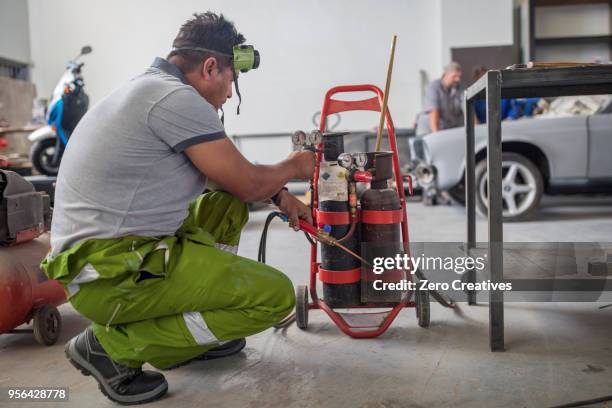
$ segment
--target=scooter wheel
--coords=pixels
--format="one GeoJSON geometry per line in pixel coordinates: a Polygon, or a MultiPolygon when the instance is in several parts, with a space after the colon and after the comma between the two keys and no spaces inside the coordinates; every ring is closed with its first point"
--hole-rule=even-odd
{"type": "Polygon", "coordinates": [[[61,317],[59,312],[55,306],[48,304],[46,304],[35,310],[33,320],[33,334],[38,343],[49,346],[55,344],[60,336],[61,324],[61,317]]]}
{"type": "Polygon", "coordinates": [[[415,290],[416,314],[419,326],[424,328],[429,327],[430,323],[430,306],[429,291],[425,290],[415,290]]]}
{"type": "Polygon", "coordinates": [[[59,163],[55,164],[51,162],[57,148],[57,143],[55,139],[43,139],[33,144],[30,151],[30,159],[35,170],[44,175],[55,176],[58,174],[59,167],[59,163]]]}
{"type": "Polygon", "coordinates": [[[299,285],[296,290],[296,323],[298,327],[303,330],[306,330],[308,325],[308,311],[309,313],[308,304],[308,287],[305,285],[299,285]]]}

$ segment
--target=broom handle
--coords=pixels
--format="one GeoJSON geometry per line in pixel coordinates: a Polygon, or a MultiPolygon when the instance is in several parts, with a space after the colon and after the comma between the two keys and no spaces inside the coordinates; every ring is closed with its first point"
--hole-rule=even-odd
{"type": "Polygon", "coordinates": [[[376,144],[376,151],[379,151],[381,146],[382,140],[383,129],[385,121],[385,116],[387,108],[388,98],[390,87],[392,75],[393,66],[395,50],[396,43],[397,39],[397,35],[393,35],[389,61],[388,66],[386,81],[383,99],[383,103],[381,109],[380,119],[378,129],[376,144]]]}

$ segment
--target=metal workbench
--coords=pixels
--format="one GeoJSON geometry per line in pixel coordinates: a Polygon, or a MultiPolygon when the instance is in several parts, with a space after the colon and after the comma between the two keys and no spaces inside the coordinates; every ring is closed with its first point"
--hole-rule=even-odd
{"type": "MultiPolygon", "coordinates": [[[[488,134],[487,149],[488,193],[488,256],[491,282],[504,282],[503,261],[502,186],[502,140],[500,107],[502,98],[544,97],[608,94],[612,94],[612,65],[600,65],[559,68],[531,68],[495,70],[489,71],[465,91],[464,105],[466,140],[466,163],[465,174],[467,229],[466,249],[468,253],[476,246],[476,223],[475,202],[476,198],[475,171],[474,101],[486,98],[487,126],[488,134]]],[[[492,351],[502,351],[504,347],[504,299],[502,291],[489,291],[490,347],[492,351]]],[[[468,303],[475,304],[475,292],[468,295],[468,303]]]]}

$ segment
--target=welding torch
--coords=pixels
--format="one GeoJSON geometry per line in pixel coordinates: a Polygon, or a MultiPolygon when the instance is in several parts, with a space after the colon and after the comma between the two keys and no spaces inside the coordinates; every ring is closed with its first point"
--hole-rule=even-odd
{"type": "MultiPolygon", "coordinates": [[[[320,242],[324,244],[337,247],[359,260],[365,264],[371,267],[372,265],[367,261],[329,235],[326,232],[320,231],[312,225],[305,221],[301,219],[299,221],[299,229],[304,232],[308,233],[310,235],[315,239],[320,242]]],[[[288,216],[282,213],[278,213],[279,218],[286,222],[290,221],[289,220],[288,216]]]]}

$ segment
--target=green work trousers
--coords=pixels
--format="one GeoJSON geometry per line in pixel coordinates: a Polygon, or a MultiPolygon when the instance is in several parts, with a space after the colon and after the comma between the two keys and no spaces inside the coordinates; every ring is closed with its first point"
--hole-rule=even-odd
{"type": "MultiPolygon", "coordinates": [[[[109,240],[98,240],[89,248],[72,252],[72,258],[56,260],[63,265],[84,265],[90,259],[88,266],[101,271],[101,278],[78,284],[78,289],[69,300],[77,311],[92,321],[94,333],[113,360],[136,368],[145,362],[162,369],[192,358],[227,341],[255,334],[273,326],[289,314],[294,307],[295,299],[292,283],[283,273],[268,266],[235,254],[242,230],[248,219],[248,210],[245,204],[227,193],[215,192],[201,195],[190,207],[189,215],[175,236],[157,238],[151,246],[150,238],[126,237],[109,240]],[[142,261],[138,267],[132,267],[133,259],[126,262],[125,272],[115,270],[121,262],[110,261],[133,254],[135,245],[137,253],[140,248],[149,248],[138,255],[142,261]],[[131,245],[133,250],[122,253],[119,249],[131,245]]],[[[54,260],[48,260],[43,266],[50,270],[54,260]]],[[[56,275],[64,267],[54,266],[56,275]]]]}

